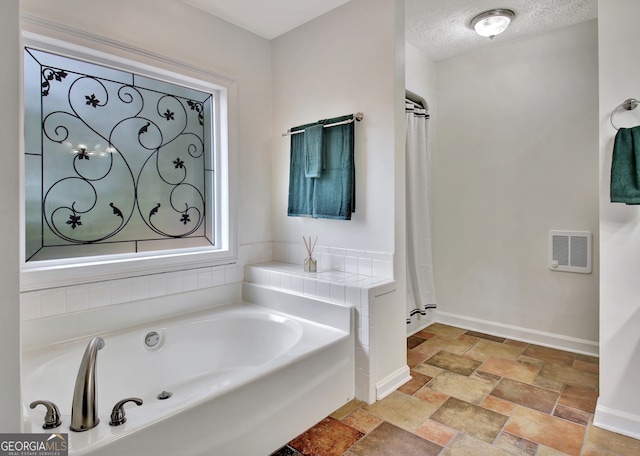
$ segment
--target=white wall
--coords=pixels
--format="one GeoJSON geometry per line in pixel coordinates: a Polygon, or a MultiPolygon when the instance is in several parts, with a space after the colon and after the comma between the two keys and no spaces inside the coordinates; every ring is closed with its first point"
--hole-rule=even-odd
{"type": "MultiPolygon", "coordinates": [[[[19,211],[17,198],[3,197],[0,201],[0,212],[2,216],[0,223],[0,256],[3,260],[0,264],[0,289],[2,293],[0,304],[0,364],[2,372],[0,376],[0,432],[20,432],[20,357],[18,252],[17,247],[19,211]]],[[[3,195],[18,195],[18,149],[19,113],[18,104],[19,84],[18,55],[19,50],[18,1],[5,1],[2,5],[2,14],[0,14],[0,53],[3,57],[3,64],[0,69],[0,97],[3,101],[3,108],[0,112],[0,138],[2,138],[2,159],[3,165],[0,169],[0,180],[3,195]]]]}
{"type": "Polygon", "coordinates": [[[423,52],[417,47],[409,42],[405,42],[405,85],[406,89],[424,98],[428,104],[431,116],[428,126],[428,148],[431,155],[435,154],[437,126],[438,118],[438,109],[437,104],[438,100],[437,91],[437,63],[432,60],[423,52]]]}
{"type": "Polygon", "coordinates": [[[274,102],[273,141],[273,213],[275,241],[302,243],[302,235],[318,235],[318,245],[394,253],[394,180],[396,101],[396,75],[398,68],[396,61],[396,36],[403,38],[404,30],[398,30],[395,21],[398,1],[370,0],[352,0],[346,4],[273,40],[273,98],[274,102]],[[288,128],[322,119],[358,112],[364,112],[364,120],[356,125],[356,211],[350,221],[287,217],[290,138],[280,136],[288,128]]]}
{"type": "MultiPolygon", "coordinates": [[[[437,94],[436,79],[437,75],[436,68],[436,63],[432,60],[422,51],[411,43],[405,42],[405,58],[406,62],[405,81],[406,89],[424,98],[428,103],[431,113],[435,114],[437,110],[437,94]]],[[[435,118],[429,123],[433,127],[435,118]]],[[[432,134],[429,139],[436,137],[432,134]]]]}
{"type": "Polygon", "coordinates": [[[239,120],[240,180],[238,235],[240,244],[271,241],[270,205],[271,167],[268,153],[271,133],[271,66],[269,41],[205,13],[182,2],[173,0],[113,0],[106,2],[102,0],[58,0],[54,2],[45,2],[38,0],[20,0],[20,12],[123,43],[236,79],[239,87],[239,120]]]}
{"type": "Polygon", "coordinates": [[[587,352],[597,352],[598,328],[598,255],[594,254],[593,271],[590,275],[550,271],[547,267],[549,229],[586,230],[594,232],[594,246],[598,244],[597,129],[598,92],[597,64],[597,23],[591,21],[546,34],[497,45],[437,63],[437,121],[435,179],[435,267],[439,320],[587,352]]]}
{"type": "MultiPolygon", "coordinates": [[[[637,380],[640,376],[640,208],[618,203],[610,204],[609,192],[611,161],[615,131],[608,121],[612,110],[628,98],[640,97],[640,30],[636,20],[640,13],[640,4],[635,0],[599,0],[598,30],[599,34],[600,154],[600,267],[601,271],[600,292],[600,393],[594,421],[599,426],[640,439],[640,397],[637,380]]],[[[616,125],[629,127],[640,125],[640,109],[626,113],[617,113],[615,119],[616,125]]]]}

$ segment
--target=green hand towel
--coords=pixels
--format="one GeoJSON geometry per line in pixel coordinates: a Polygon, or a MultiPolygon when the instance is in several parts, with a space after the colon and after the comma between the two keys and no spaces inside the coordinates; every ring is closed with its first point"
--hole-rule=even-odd
{"type": "Polygon", "coordinates": [[[305,172],[305,177],[310,178],[318,178],[321,176],[324,165],[324,158],[323,135],[324,128],[322,124],[306,127],[303,134],[304,136],[305,172]]]}
{"type": "Polygon", "coordinates": [[[632,128],[620,128],[617,133],[614,144],[611,172],[610,194],[611,202],[617,202],[629,204],[640,204],[640,125],[632,128]]]}
{"type": "MultiPolygon", "coordinates": [[[[305,172],[304,133],[300,133],[291,136],[290,155],[289,189],[288,200],[288,216],[312,217],[312,202],[315,179],[305,177],[305,172]]],[[[292,128],[292,131],[300,130],[305,128],[305,126],[292,128]]]]}

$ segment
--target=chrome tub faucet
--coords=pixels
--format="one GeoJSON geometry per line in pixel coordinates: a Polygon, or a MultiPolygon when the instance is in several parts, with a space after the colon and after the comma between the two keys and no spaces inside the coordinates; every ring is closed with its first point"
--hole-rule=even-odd
{"type": "Polygon", "coordinates": [[[71,421],[70,430],[78,432],[85,431],[97,426],[99,422],[97,400],[96,364],[97,360],[97,352],[105,346],[104,340],[100,337],[94,337],[90,341],[85,350],[79,369],[76,380],[73,396],[71,415],[71,421]]]}

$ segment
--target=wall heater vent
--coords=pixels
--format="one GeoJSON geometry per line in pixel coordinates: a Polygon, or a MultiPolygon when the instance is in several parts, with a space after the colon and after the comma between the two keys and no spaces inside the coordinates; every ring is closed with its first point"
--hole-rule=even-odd
{"type": "Polygon", "coordinates": [[[551,230],[549,233],[549,269],[556,271],[560,271],[582,273],[591,273],[592,267],[592,233],[587,231],[569,231],[551,230]]]}

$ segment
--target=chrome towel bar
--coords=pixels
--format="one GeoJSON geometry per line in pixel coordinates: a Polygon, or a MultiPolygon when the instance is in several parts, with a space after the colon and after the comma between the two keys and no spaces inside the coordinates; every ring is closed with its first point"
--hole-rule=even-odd
{"type": "MultiPolygon", "coordinates": [[[[354,114],[352,119],[345,120],[340,122],[324,125],[324,128],[327,128],[345,124],[351,123],[355,121],[359,121],[363,120],[364,116],[363,112],[359,112],[354,114]]],[[[304,132],[304,129],[293,131],[289,129],[281,136],[287,136],[304,132]]]]}

